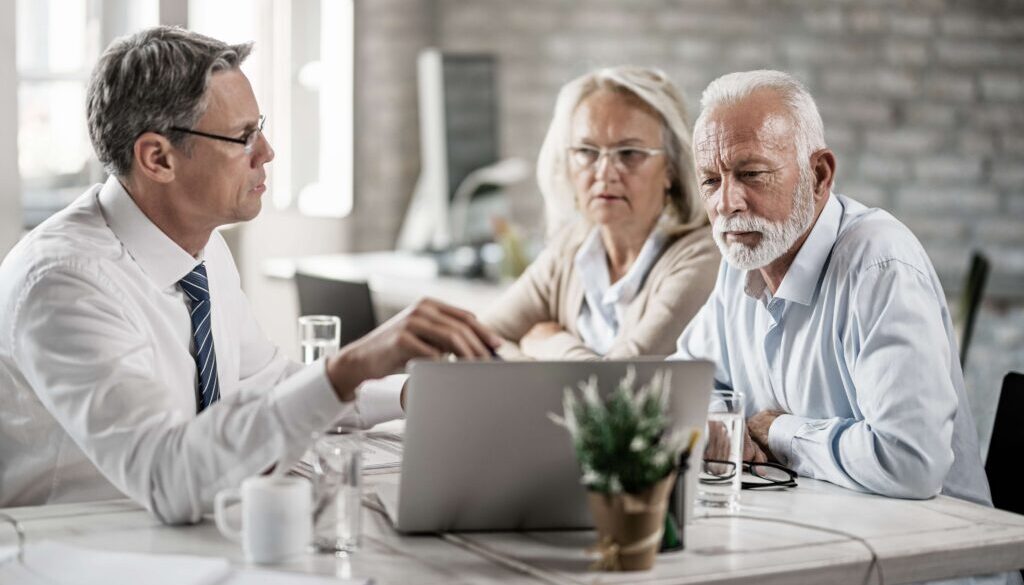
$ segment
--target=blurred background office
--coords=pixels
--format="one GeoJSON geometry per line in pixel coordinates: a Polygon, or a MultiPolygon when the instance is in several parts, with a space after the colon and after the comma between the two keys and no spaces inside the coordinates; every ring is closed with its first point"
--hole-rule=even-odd
{"type": "MultiPolygon", "coordinates": [[[[975,411],[989,417],[1003,373],[1024,367],[1024,3],[1014,0],[788,1],[741,0],[40,0],[1,0],[0,11],[0,123],[8,130],[0,134],[0,252],[5,253],[20,235],[104,177],[89,144],[83,110],[87,76],[100,52],[113,38],[157,23],[182,25],[229,42],[256,41],[255,51],[244,67],[268,120],[266,132],[277,152],[261,217],[227,231],[246,289],[268,334],[285,347],[294,346],[294,319],[298,311],[293,284],[266,276],[266,258],[393,249],[399,241],[407,211],[433,153],[422,151],[422,87],[416,83],[423,50],[436,47],[446,57],[472,56],[462,75],[442,77],[450,88],[490,100],[468,135],[455,140],[464,152],[485,152],[485,164],[519,158],[530,166],[505,165],[492,172],[505,187],[486,214],[501,215],[537,246],[544,235],[543,203],[530,172],[552,113],[556,91],[566,81],[597,66],[630,63],[661,68],[687,92],[693,116],[702,87],[722,73],[759,68],[787,69],[803,80],[817,100],[825,122],[827,141],[838,155],[837,191],[892,212],[922,239],[955,310],[966,285],[972,252],[983,252],[992,266],[975,326],[966,376],[975,411]]],[[[471,229],[488,231],[488,219],[471,229]]]]}

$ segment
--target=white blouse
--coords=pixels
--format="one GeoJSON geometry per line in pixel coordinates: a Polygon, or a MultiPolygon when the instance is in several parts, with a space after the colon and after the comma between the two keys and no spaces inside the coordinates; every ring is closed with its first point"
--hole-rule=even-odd
{"type": "Polygon", "coordinates": [[[594,352],[603,355],[610,349],[619,332],[619,325],[627,308],[636,296],[661,253],[667,238],[665,232],[656,225],[627,274],[612,285],[610,281],[606,251],[600,233],[600,227],[595,227],[577,251],[574,261],[584,289],[584,298],[577,321],[577,328],[584,343],[594,352]]]}

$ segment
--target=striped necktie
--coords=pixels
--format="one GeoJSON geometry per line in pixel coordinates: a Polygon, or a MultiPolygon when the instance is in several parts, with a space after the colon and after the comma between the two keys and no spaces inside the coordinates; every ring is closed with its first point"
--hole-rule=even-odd
{"type": "Polygon", "coordinates": [[[220,398],[219,384],[211,320],[211,306],[208,281],[204,263],[200,263],[187,275],[179,281],[179,286],[191,301],[191,321],[194,344],[194,356],[198,373],[196,394],[197,414],[220,398]]]}

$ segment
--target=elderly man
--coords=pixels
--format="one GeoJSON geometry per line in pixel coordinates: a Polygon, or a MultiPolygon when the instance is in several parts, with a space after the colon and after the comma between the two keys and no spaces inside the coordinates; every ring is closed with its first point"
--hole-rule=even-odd
{"type": "MultiPolygon", "coordinates": [[[[744,451],[746,460],[775,459],[801,474],[850,488],[894,497],[927,498],[940,493],[990,506],[990,495],[967,402],[950,317],[943,291],[925,251],[910,231],[891,215],[832,192],[836,157],[825,145],[822,121],[810,93],[793,77],[773,70],[729,74],[712,82],[702,95],[702,112],[694,127],[694,146],[698,180],[716,242],[724,256],[713,294],[679,339],[676,359],[708,358],[716,363],[716,385],[746,393],[748,439],[744,451]]],[[[957,583],[1020,583],[1019,573],[953,581],[957,583]]]]}
{"type": "Polygon", "coordinates": [[[722,76],[705,89],[694,141],[698,181],[724,261],[712,296],[679,340],[677,358],[706,358],[717,362],[716,384],[746,393],[750,443],[745,457],[776,459],[804,475],[851,488],[895,497],[927,498],[939,493],[990,505],[990,496],[967,403],[950,317],[941,286],[926,253],[910,231],[890,214],[832,193],[836,156],[825,145],[822,122],[813,99],[797,80],[781,72],[756,71],[722,76]]]}
{"type": "Polygon", "coordinates": [[[14,248],[0,267],[0,507],[123,497],[125,493],[166,522],[198,521],[220,489],[286,461],[305,447],[312,433],[341,418],[361,427],[401,415],[401,380],[366,381],[394,372],[410,358],[450,351],[462,356],[484,357],[501,342],[469,314],[437,302],[423,301],[329,359],[305,367],[290,361],[261,333],[239,284],[239,276],[217,226],[252,219],[260,212],[266,166],[274,157],[250,83],[239,67],[252,47],[225,43],[179,29],[160,27],[114,42],[96,66],[88,92],[88,123],[94,149],[112,175],[33,231],[14,248]]]}

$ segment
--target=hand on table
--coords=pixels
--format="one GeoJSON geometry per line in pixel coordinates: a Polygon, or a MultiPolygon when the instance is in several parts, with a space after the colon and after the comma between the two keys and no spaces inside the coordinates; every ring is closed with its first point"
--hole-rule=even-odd
{"type": "MultiPolygon", "coordinates": [[[[447,351],[462,359],[490,359],[493,349],[503,343],[502,339],[478,322],[473,314],[433,299],[425,298],[401,312],[363,337],[345,346],[339,353],[328,360],[327,367],[328,376],[341,400],[348,401],[355,399],[355,389],[365,380],[383,377],[400,369],[411,359],[419,357],[439,358],[447,351]]],[[[401,400],[404,406],[404,388],[401,400]]]]}
{"type": "Polygon", "coordinates": [[[554,335],[563,332],[564,328],[556,321],[543,321],[535,324],[519,341],[519,345],[522,352],[528,355],[538,355],[532,350],[538,344],[543,342],[554,335]]]}
{"type": "Polygon", "coordinates": [[[744,455],[744,460],[756,461],[761,462],[771,460],[776,460],[775,456],[771,453],[769,446],[769,432],[771,425],[778,416],[786,413],[782,411],[772,410],[765,410],[758,413],[747,419],[747,430],[745,442],[744,455]],[[759,453],[764,458],[759,460],[747,457],[748,448],[755,450],[754,457],[759,453]]]}

